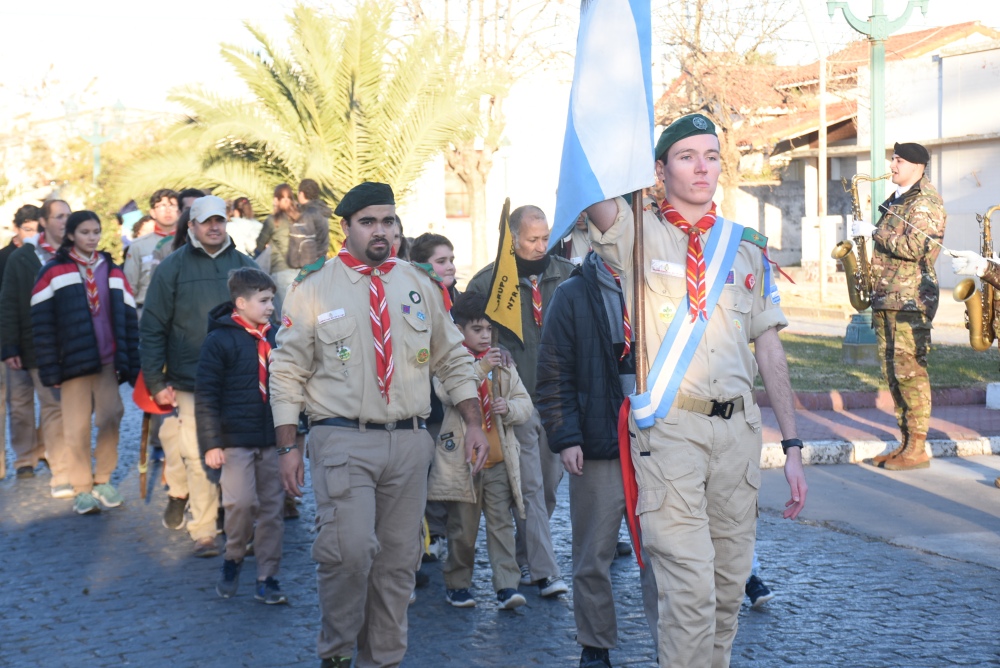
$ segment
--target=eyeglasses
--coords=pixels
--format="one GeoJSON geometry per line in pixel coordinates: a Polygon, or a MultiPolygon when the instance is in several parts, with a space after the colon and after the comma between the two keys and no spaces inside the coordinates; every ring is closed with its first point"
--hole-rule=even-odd
{"type": "Polygon", "coordinates": [[[171,209],[176,210],[179,208],[177,204],[169,202],[162,202],[155,205],[152,209],[165,210],[169,210],[171,209]]]}

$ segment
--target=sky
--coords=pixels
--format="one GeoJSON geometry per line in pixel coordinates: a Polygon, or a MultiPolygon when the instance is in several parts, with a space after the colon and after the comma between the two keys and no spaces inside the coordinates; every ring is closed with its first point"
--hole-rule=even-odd
{"type": "MultiPolygon", "coordinates": [[[[283,41],[289,31],[284,19],[294,0],[173,0],[169,3],[116,0],[48,0],[41,2],[0,2],[0,130],[8,126],[11,118],[29,111],[34,118],[57,118],[63,114],[62,102],[75,97],[85,106],[110,105],[120,99],[127,108],[156,111],[175,110],[166,100],[169,89],[192,83],[207,83],[226,94],[239,94],[242,90],[219,53],[220,42],[253,45],[241,23],[248,20],[283,41]]],[[[1000,3],[984,0],[930,0],[927,18],[914,11],[905,31],[977,19],[990,26],[1000,27],[1000,3]]],[[[856,36],[839,13],[831,22],[823,0],[806,0],[820,33],[832,42],[831,49],[856,36]]],[[[778,61],[789,64],[814,59],[816,52],[803,19],[794,22],[778,61]]],[[[850,5],[857,16],[868,16],[872,0],[851,0],[850,5]]],[[[905,0],[885,0],[886,12],[891,17],[899,16],[906,4],[905,0]]]]}

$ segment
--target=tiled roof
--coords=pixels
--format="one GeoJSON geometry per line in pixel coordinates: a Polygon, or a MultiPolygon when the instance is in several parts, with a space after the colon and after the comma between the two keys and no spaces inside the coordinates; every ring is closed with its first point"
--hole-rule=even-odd
{"type": "MultiPolygon", "coordinates": [[[[818,105],[814,102],[807,107],[786,115],[770,119],[755,125],[745,125],[738,130],[737,142],[741,147],[754,149],[772,147],[779,142],[819,131],[819,112],[818,105]]],[[[857,116],[857,104],[853,101],[844,101],[828,105],[826,113],[828,127],[857,116]]]]}

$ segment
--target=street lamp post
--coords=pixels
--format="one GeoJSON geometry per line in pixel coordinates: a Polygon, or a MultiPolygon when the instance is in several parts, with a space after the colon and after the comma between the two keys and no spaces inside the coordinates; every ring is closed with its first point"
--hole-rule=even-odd
{"type": "Polygon", "coordinates": [[[124,125],[125,117],[125,107],[120,100],[113,106],[110,122],[106,123],[104,110],[100,109],[94,112],[91,119],[92,125],[89,135],[86,131],[77,128],[77,120],[80,113],[75,102],[66,103],[66,118],[72,130],[93,147],[93,182],[96,186],[100,171],[101,146],[112,139],[120,133],[124,125]]]}

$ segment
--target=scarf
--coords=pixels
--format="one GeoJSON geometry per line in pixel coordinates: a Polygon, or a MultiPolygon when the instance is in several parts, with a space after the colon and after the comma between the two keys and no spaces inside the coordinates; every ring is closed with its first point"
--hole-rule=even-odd
{"type": "Polygon", "coordinates": [[[100,309],[100,305],[97,284],[94,270],[102,259],[99,253],[93,253],[90,259],[85,258],[78,254],[74,248],[70,248],[68,254],[83,270],[85,281],[85,285],[89,309],[92,316],[97,315],[100,309]]]}
{"type": "Polygon", "coordinates": [[[354,258],[344,246],[337,255],[345,265],[363,275],[370,277],[370,316],[376,361],[377,379],[381,395],[389,404],[389,391],[394,368],[393,364],[390,325],[390,320],[383,283],[380,276],[391,271],[397,261],[394,253],[377,267],[372,267],[354,258]]]}
{"type": "MultiPolygon", "coordinates": [[[[622,290],[622,308],[624,343],[623,352],[619,358],[619,362],[623,361],[629,354],[631,345],[632,331],[628,311],[624,299],[624,291],[622,290]]],[[[620,277],[605,261],[604,266],[614,279],[619,289],[622,289],[620,277]]]]}
{"type": "Polygon", "coordinates": [[[698,222],[693,225],[684,219],[668,201],[664,200],[660,206],[660,211],[667,221],[688,235],[687,262],[686,272],[687,280],[687,291],[689,299],[689,312],[693,323],[699,316],[707,320],[706,287],[705,277],[706,269],[701,238],[701,233],[709,231],[716,221],[716,207],[714,201],[709,210],[698,222]]]}
{"type": "Polygon", "coordinates": [[[453,303],[449,289],[444,285],[443,280],[434,270],[430,263],[419,263],[413,262],[412,264],[425,272],[437,285],[441,291],[446,311],[450,312],[452,308],[453,303]]]}
{"type": "Polygon", "coordinates": [[[55,255],[56,249],[49,243],[46,240],[44,231],[38,236],[38,246],[43,250],[52,255],[55,255]]]}
{"type": "MultiPolygon", "coordinates": [[[[492,428],[492,413],[488,387],[489,379],[487,374],[478,386],[478,395],[480,400],[481,408],[484,420],[484,430],[489,432],[492,428]]],[[[466,348],[473,356],[477,361],[482,359],[490,350],[487,350],[480,353],[475,353],[466,346],[466,348]]]]}
{"type": "Polygon", "coordinates": [[[175,235],[173,231],[168,231],[160,227],[159,223],[154,223],[154,233],[158,236],[163,237],[175,235]]]}
{"type": "Polygon", "coordinates": [[[271,346],[267,339],[267,334],[271,327],[270,323],[254,326],[243,318],[234,310],[231,316],[234,323],[244,328],[246,332],[257,340],[258,372],[259,389],[263,403],[268,401],[267,383],[268,379],[268,369],[271,353],[271,346]]]}

